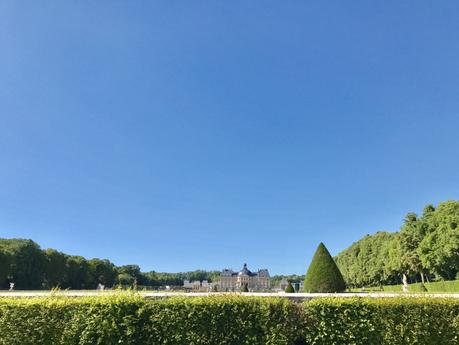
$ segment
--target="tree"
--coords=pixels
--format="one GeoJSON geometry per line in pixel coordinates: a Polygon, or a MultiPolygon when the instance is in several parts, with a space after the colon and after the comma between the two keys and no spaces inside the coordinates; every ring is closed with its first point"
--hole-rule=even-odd
{"type": "Polygon", "coordinates": [[[285,290],[286,293],[295,293],[295,290],[292,284],[289,282],[285,290]]]}
{"type": "Polygon", "coordinates": [[[43,252],[44,254],[45,262],[44,283],[46,288],[63,287],[67,287],[68,283],[67,273],[68,275],[67,257],[66,255],[53,249],[48,249],[43,252]]]}
{"type": "Polygon", "coordinates": [[[443,279],[454,279],[459,269],[459,233],[458,229],[459,219],[459,201],[448,201],[439,204],[436,210],[425,209],[425,235],[419,245],[418,252],[421,262],[424,267],[443,279]]]}
{"type": "Polygon", "coordinates": [[[8,278],[10,274],[11,256],[7,253],[2,251],[2,248],[0,248],[0,289],[6,287],[8,278]]]}
{"type": "Polygon", "coordinates": [[[67,261],[67,286],[73,289],[85,289],[94,288],[94,284],[91,280],[89,265],[87,261],[84,257],[78,256],[68,256],[67,261]]]}
{"type": "Polygon", "coordinates": [[[190,272],[169,273],[165,272],[141,272],[139,265],[128,265],[117,267],[108,260],[94,259],[88,261],[82,256],[71,256],[52,249],[41,250],[38,244],[30,240],[20,239],[0,239],[0,289],[7,288],[9,282],[14,282],[16,287],[20,289],[36,289],[58,287],[76,289],[95,289],[99,282],[111,288],[116,282],[125,285],[164,286],[164,285],[181,286],[184,279],[214,282],[218,280],[220,275],[220,271],[210,271],[198,270],[190,272]]]}
{"type": "Polygon", "coordinates": [[[117,280],[120,285],[125,287],[128,286],[133,286],[136,280],[133,276],[130,275],[125,273],[120,273],[122,274],[118,274],[117,280]]]}
{"type": "Polygon", "coordinates": [[[415,275],[419,274],[423,283],[424,281],[423,267],[419,255],[418,248],[420,243],[425,236],[424,232],[425,228],[422,224],[422,219],[419,219],[415,213],[408,213],[405,219],[404,224],[401,229],[398,236],[402,254],[400,261],[400,267],[402,271],[402,274],[415,275]]]}
{"type": "Polygon", "coordinates": [[[243,284],[241,287],[241,292],[249,292],[247,284],[243,284]]]}
{"type": "Polygon", "coordinates": [[[96,287],[99,282],[106,286],[113,286],[117,277],[117,273],[115,265],[108,260],[103,260],[95,258],[88,261],[90,269],[91,277],[91,284],[92,288],[96,287]]]}
{"type": "Polygon", "coordinates": [[[138,265],[125,265],[117,268],[118,274],[117,280],[120,285],[127,286],[131,286],[135,284],[136,282],[139,284],[143,285],[145,280],[145,279],[141,273],[140,268],[138,265]]]}
{"type": "Polygon", "coordinates": [[[459,201],[452,200],[440,203],[437,208],[431,205],[424,207],[422,216],[418,217],[415,213],[408,213],[398,233],[377,233],[371,236],[366,236],[337,255],[336,262],[348,284],[355,287],[370,285],[371,286],[383,284],[401,284],[401,277],[405,274],[416,280],[419,276],[421,281],[432,278],[441,279],[454,279],[459,271],[459,201]]]}
{"type": "Polygon", "coordinates": [[[342,275],[338,267],[323,243],[320,243],[315,253],[311,263],[308,269],[304,283],[304,292],[341,292],[345,290],[345,283],[342,275]]]}
{"type": "Polygon", "coordinates": [[[348,248],[337,255],[336,262],[347,284],[354,287],[365,286],[374,286],[381,285],[389,281],[393,281],[398,273],[399,260],[400,256],[395,243],[396,234],[387,232],[378,232],[373,235],[367,235],[360,240],[354,243],[348,248]]]}
{"type": "Polygon", "coordinates": [[[4,251],[10,255],[10,265],[9,276],[19,289],[41,289],[44,276],[45,264],[44,255],[38,244],[37,244],[31,240],[19,239],[0,239],[0,247],[2,247],[4,251]]]}

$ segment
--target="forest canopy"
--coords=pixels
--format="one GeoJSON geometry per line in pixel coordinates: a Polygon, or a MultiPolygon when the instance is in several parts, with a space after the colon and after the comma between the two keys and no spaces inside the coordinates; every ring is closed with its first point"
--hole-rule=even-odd
{"type": "Polygon", "coordinates": [[[7,288],[10,282],[14,282],[16,289],[48,289],[58,287],[64,289],[68,288],[75,289],[95,289],[99,283],[109,287],[117,285],[124,286],[135,286],[156,287],[168,285],[181,286],[184,279],[213,281],[219,277],[219,271],[208,271],[200,270],[179,273],[149,272],[141,272],[139,265],[131,265],[117,266],[107,259],[87,259],[83,257],[70,255],[51,249],[42,250],[38,244],[31,240],[25,239],[0,239],[0,289],[7,288]]]}
{"type": "Polygon", "coordinates": [[[459,271],[459,201],[447,201],[439,204],[436,208],[432,205],[427,205],[420,216],[411,212],[407,214],[398,232],[378,232],[373,235],[368,235],[356,242],[336,256],[335,260],[343,275],[348,286],[355,287],[397,284],[401,282],[403,274],[407,275],[412,282],[431,280],[454,280],[459,271]]]}

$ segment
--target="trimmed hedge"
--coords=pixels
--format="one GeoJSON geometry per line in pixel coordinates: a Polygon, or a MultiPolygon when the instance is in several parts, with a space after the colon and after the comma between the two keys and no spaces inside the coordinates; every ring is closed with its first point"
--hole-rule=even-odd
{"type": "Polygon", "coordinates": [[[339,298],[315,299],[308,303],[304,311],[308,327],[306,336],[307,344],[326,344],[369,345],[405,345],[409,344],[424,345],[459,345],[459,301],[454,299],[399,297],[401,298],[353,298],[347,299],[339,298]]]}
{"type": "Polygon", "coordinates": [[[285,292],[288,293],[295,293],[295,290],[292,284],[291,285],[290,281],[285,289],[285,292]]]}
{"type": "Polygon", "coordinates": [[[0,298],[0,344],[16,345],[61,344],[69,345],[118,344],[196,344],[221,345],[256,344],[293,344],[300,334],[303,315],[301,305],[294,304],[285,299],[246,298],[230,296],[152,299],[144,299],[138,296],[116,295],[100,297],[70,298],[61,297],[22,299],[0,298]]]}
{"type": "Polygon", "coordinates": [[[326,293],[343,292],[346,287],[344,279],[338,267],[324,244],[321,241],[313,257],[310,265],[307,271],[304,282],[304,292],[321,293],[326,293]]]}
{"type": "Polygon", "coordinates": [[[185,344],[194,345],[239,344],[332,345],[404,345],[408,344],[427,345],[450,345],[459,343],[459,301],[450,299],[406,298],[389,299],[345,298],[315,299],[308,302],[296,303],[280,298],[262,298],[227,296],[183,298],[145,299],[137,295],[116,295],[103,297],[71,298],[62,297],[21,299],[0,298],[0,345],[73,344],[185,344]]]}

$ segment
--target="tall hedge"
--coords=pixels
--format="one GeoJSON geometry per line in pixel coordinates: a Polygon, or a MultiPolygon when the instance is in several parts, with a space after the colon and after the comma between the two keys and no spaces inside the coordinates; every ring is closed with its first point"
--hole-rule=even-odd
{"type": "Polygon", "coordinates": [[[342,345],[455,345],[459,343],[459,300],[454,299],[401,297],[396,299],[340,298],[314,299],[308,302],[296,303],[284,299],[225,296],[159,299],[144,299],[136,295],[100,297],[74,298],[61,297],[24,299],[0,298],[0,345],[87,345],[92,344],[162,345],[216,345],[342,345]]]}
{"type": "Polygon", "coordinates": [[[290,281],[285,289],[285,292],[288,293],[295,293],[295,290],[292,284],[291,285],[290,281]]]}
{"type": "Polygon", "coordinates": [[[314,255],[305,277],[304,286],[304,292],[317,292],[321,293],[340,292],[344,291],[346,287],[343,277],[340,271],[327,249],[323,243],[320,243],[314,255]]]}
{"type": "Polygon", "coordinates": [[[109,297],[65,298],[61,297],[49,298],[15,299],[0,298],[0,345],[55,345],[59,344],[66,345],[123,344],[154,345],[163,344],[172,345],[213,345],[217,344],[228,345],[251,344],[257,345],[274,344],[292,344],[301,339],[302,329],[302,305],[290,303],[287,299],[276,299],[248,298],[230,296],[185,298],[146,299],[136,296],[114,296],[109,297]]]}
{"type": "Polygon", "coordinates": [[[377,299],[367,298],[318,298],[306,303],[303,316],[308,320],[306,334],[307,344],[323,345],[330,344],[369,345],[405,345],[409,344],[424,345],[459,345],[459,301],[454,299],[400,297],[402,298],[381,298],[377,299]]]}

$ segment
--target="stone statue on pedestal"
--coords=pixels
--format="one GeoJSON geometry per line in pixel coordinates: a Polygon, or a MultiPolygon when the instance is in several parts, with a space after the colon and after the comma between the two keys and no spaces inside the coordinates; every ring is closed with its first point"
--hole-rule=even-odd
{"type": "Polygon", "coordinates": [[[402,282],[403,284],[403,291],[404,293],[408,292],[408,284],[406,274],[403,274],[402,282]]]}

